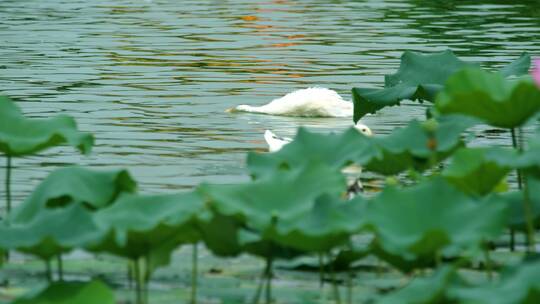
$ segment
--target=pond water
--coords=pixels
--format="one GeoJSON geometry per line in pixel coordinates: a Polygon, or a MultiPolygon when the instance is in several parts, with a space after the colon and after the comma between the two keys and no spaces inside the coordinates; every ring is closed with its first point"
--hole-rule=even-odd
{"type": "MultiPolygon", "coordinates": [[[[498,67],[516,58],[524,51],[540,56],[540,1],[450,1],[419,0],[399,1],[347,1],[155,0],[81,1],[71,0],[2,0],[0,6],[0,92],[17,100],[26,114],[32,117],[46,117],[61,113],[75,116],[82,130],[94,133],[97,140],[93,154],[87,158],[66,147],[52,149],[38,156],[15,160],[13,193],[19,201],[54,167],[75,163],[101,168],[126,167],[135,176],[144,192],[157,192],[191,188],[201,182],[229,183],[248,179],[243,168],[245,152],[266,149],[262,135],[265,129],[272,129],[279,135],[292,136],[300,125],[325,132],[341,130],[351,125],[351,119],[298,118],[224,113],[225,109],[238,104],[262,104],[296,89],[317,86],[333,88],[349,100],[352,86],[373,87],[382,86],[383,75],[397,70],[401,53],[406,50],[430,52],[451,48],[464,59],[482,62],[486,67],[498,67]]],[[[421,104],[409,103],[404,106],[387,109],[363,120],[378,134],[386,134],[413,117],[422,117],[425,111],[421,104]]],[[[490,133],[484,136],[509,144],[508,134],[490,133]]]]}

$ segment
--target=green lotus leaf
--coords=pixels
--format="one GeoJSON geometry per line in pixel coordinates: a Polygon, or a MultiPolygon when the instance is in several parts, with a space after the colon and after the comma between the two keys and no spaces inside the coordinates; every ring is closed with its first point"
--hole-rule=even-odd
{"type": "Polygon", "coordinates": [[[47,119],[29,119],[24,117],[20,110],[8,97],[0,96],[0,151],[7,155],[14,156],[20,156],[33,154],[50,147],[66,144],[75,147],[83,153],[87,154],[90,153],[94,140],[91,134],[78,131],[76,123],[73,118],[63,115],[59,115],[53,118],[47,119]]]}
{"type": "Polygon", "coordinates": [[[464,69],[449,78],[444,89],[437,97],[435,106],[439,113],[448,114],[456,113],[476,117],[493,126],[503,128],[513,128],[521,126],[537,113],[540,109],[540,90],[532,80],[524,78],[510,80],[506,80],[502,73],[493,73],[478,69],[464,69]]]}
{"type": "Polygon", "coordinates": [[[39,212],[39,214],[30,221],[21,223],[11,223],[0,228],[0,248],[11,250],[15,250],[34,255],[44,260],[48,260],[60,254],[71,251],[72,249],[82,247],[97,240],[102,237],[103,233],[94,221],[90,212],[79,204],[73,204],[65,208],[53,209],[45,209],[39,212]]]}
{"type": "Polygon", "coordinates": [[[207,248],[211,250],[216,255],[226,257],[231,257],[236,256],[242,253],[244,249],[241,244],[239,238],[239,231],[242,229],[243,225],[242,221],[233,217],[225,216],[219,214],[211,215],[209,220],[200,221],[198,226],[201,237],[207,248]]]}
{"type": "Polygon", "coordinates": [[[114,295],[110,288],[100,281],[95,280],[90,282],[56,282],[52,283],[39,293],[26,296],[24,296],[12,302],[12,304],[98,304],[114,304],[116,303],[114,295]]]}
{"type": "Polygon", "coordinates": [[[53,172],[40,184],[36,188],[30,196],[12,212],[10,220],[14,223],[19,222],[27,222],[31,220],[45,209],[62,207],[72,203],[79,203],[83,204],[90,209],[98,209],[110,205],[117,197],[120,193],[136,191],[136,183],[126,170],[96,171],[80,167],[68,167],[58,169],[53,172]]]}
{"type": "Polygon", "coordinates": [[[321,161],[334,168],[338,169],[342,168],[351,162],[364,163],[375,157],[382,157],[381,153],[369,138],[363,135],[353,128],[351,128],[340,134],[320,134],[310,132],[304,128],[299,128],[296,136],[293,142],[287,145],[277,152],[273,153],[248,153],[247,160],[248,168],[252,176],[259,178],[273,174],[275,170],[281,168],[290,169],[303,167],[307,163],[315,161],[321,161]]]}
{"type": "Polygon", "coordinates": [[[475,287],[462,287],[452,288],[449,292],[453,298],[459,299],[459,303],[498,304],[521,303],[525,304],[540,303],[540,260],[533,262],[526,262],[518,266],[503,272],[502,276],[495,282],[475,287]]]}
{"type": "Polygon", "coordinates": [[[276,171],[266,177],[248,183],[236,185],[214,185],[204,184],[199,188],[209,201],[209,208],[218,214],[235,218],[246,224],[250,229],[260,232],[270,228],[278,222],[293,219],[306,214],[310,211],[316,198],[323,194],[338,195],[345,191],[345,181],[340,172],[322,163],[310,163],[305,167],[287,171],[276,171]]]}
{"type": "Polygon", "coordinates": [[[453,159],[449,166],[445,168],[442,174],[448,181],[466,193],[484,196],[494,190],[511,170],[510,161],[519,157],[518,152],[514,150],[497,147],[490,148],[464,148],[459,150],[453,155],[453,159]]]}
{"type": "Polygon", "coordinates": [[[238,237],[239,243],[242,247],[242,251],[263,258],[284,259],[289,260],[305,254],[306,253],[294,247],[283,245],[274,241],[269,233],[265,232],[264,235],[255,231],[244,229],[240,229],[238,232],[238,237]]]}
{"type": "Polygon", "coordinates": [[[366,200],[359,196],[349,201],[343,201],[338,198],[327,195],[324,195],[316,199],[312,208],[308,213],[300,215],[296,218],[291,218],[277,223],[274,230],[271,233],[271,238],[280,244],[308,252],[327,252],[334,248],[347,242],[351,236],[357,232],[365,225],[364,218],[365,216],[366,200]]]}
{"type": "Polygon", "coordinates": [[[436,260],[436,256],[454,257],[460,255],[473,255],[478,252],[483,241],[499,236],[507,223],[506,212],[506,204],[501,200],[493,198],[480,200],[472,198],[453,187],[441,178],[436,178],[409,188],[399,189],[395,187],[388,187],[370,203],[367,209],[367,218],[370,229],[374,232],[376,237],[374,243],[381,250],[375,250],[375,254],[403,270],[408,270],[404,262],[414,265],[436,260]]]}
{"type": "Polygon", "coordinates": [[[256,178],[266,176],[279,169],[288,169],[302,167],[308,162],[321,161],[334,168],[340,169],[352,163],[362,165],[368,170],[382,174],[393,175],[409,169],[424,170],[447,157],[455,149],[463,145],[460,137],[462,132],[471,126],[477,123],[477,120],[463,116],[452,115],[439,117],[437,121],[430,121],[430,123],[421,123],[415,120],[411,121],[407,126],[396,130],[388,136],[370,138],[363,135],[352,128],[340,134],[322,134],[312,133],[302,128],[299,129],[294,141],[275,153],[248,153],[247,164],[251,174],[256,178]]]}
{"type": "MultiPolygon", "coordinates": [[[[457,58],[452,51],[448,50],[443,52],[430,54],[424,54],[408,51],[404,52],[401,58],[401,62],[397,73],[385,76],[385,84],[384,89],[373,89],[353,88],[352,92],[354,107],[354,121],[356,122],[362,117],[369,113],[373,113],[387,106],[393,106],[406,99],[411,100],[430,101],[434,101],[436,94],[442,90],[447,79],[456,72],[464,68],[478,66],[478,64],[463,61],[457,58]]],[[[527,74],[530,66],[530,56],[524,53],[518,60],[501,69],[501,73],[505,76],[520,75],[527,74]]]]}
{"type": "Polygon", "coordinates": [[[421,277],[413,279],[408,285],[400,289],[378,299],[375,303],[378,304],[429,304],[450,303],[454,303],[447,295],[447,289],[452,285],[460,283],[462,280],[457,274],[454,267],[449,266],[445,266],[438,269],[435,273],[428,277],[421,277]]]}
{"type": "Polygon", "coordinates": [[[99,210],[95,213],[94,218],[100,229],[107,232],[107,237],[88,248],[93,251],[106,252],[131,259],[136,259],[148,256],[150,264],[153,268],[167,264],[172,250],[182,244],[197,242],[200,238],[196,226],[198,214],[203,207],[203,199],[195,192],[160,195],[148,195],[124,194],[110,206],[99,210]]]}

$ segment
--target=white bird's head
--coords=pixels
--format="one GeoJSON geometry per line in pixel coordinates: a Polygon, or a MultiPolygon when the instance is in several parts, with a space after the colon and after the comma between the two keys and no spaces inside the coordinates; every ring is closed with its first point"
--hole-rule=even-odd
{"type": "Polygon", "coordinates": [[[373,133],[371,129],[365,125],[361,123],[357,123],[354,127],[355,128],[360,132],[366,136],[370,137],[373,136],[373,133]]]}

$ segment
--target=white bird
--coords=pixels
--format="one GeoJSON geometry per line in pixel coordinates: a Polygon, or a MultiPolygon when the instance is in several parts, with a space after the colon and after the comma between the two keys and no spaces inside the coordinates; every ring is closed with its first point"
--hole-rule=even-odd
{"type": "Polygon", "coordinates": [[[345,100],[335,91],[326,88],[312,87],[313,88],[302,89],[294,91],[280,98],[275,99],[267,104],[261,106],[239,105],[233,108],[227,110],[227,112],[248,112],[274,115],[293,116],[316,117],[352,117],[353,113],[353,103],[345,100]]]}
{"type": "Polygon", "coordinates": [[[269,152],[274,152],[278,151],[284,146],[292,141],[292,139],[287,137],[279,137],[269,130],[265,130],[264,136],[265,140],[269,147],[269,152]]]}
{"type": "MultiPolygon", "coordinates": [[[[265,140],[269,147],[269,152],[275,152],[280,150],[284,146],[292,141],[292,139],[287,137],[280,137],[275,134],[270,130],[266,130],[264,134],[265,140]]],[[[365,125],[361,123],[357,123],[354,127],[360,132],[365,135],[371,137],[373,133],[370,128],[365,125]]]]}

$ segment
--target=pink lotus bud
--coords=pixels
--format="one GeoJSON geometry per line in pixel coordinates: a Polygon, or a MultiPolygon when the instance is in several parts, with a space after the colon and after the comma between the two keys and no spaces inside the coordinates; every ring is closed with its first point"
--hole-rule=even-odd
{"type": "Polygon", "coordinates": [[[540,87],[540,59],[535,59],[533,65],[532,75],[534,80],[539,87],[540,87]]]}

